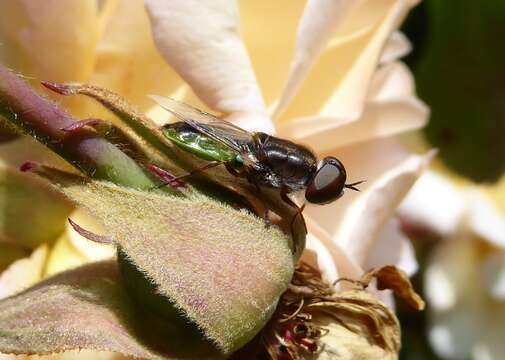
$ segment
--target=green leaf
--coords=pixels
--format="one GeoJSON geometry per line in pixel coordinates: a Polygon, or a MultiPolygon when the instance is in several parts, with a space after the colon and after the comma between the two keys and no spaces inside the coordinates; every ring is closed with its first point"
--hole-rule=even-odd
{"type": "Polygon", "coordinates": [[[131,302],[121,283],[116,263],[111,261],[87,265],[55,276],[21,293],[0,302],[0,352],[6,354],[48,354],[77,349],[88,349],[117,352],[129,356],[152,359],[175,358],[166,352],[162,353],[149,344],[148,340],[141,337],[137,331],[144,316],[131,302]]]}
{"type": "Polygon", "coordinates": [[[267,228],[264,221],[245,211],[239,211],[196,193],[184,198],[152,192],[144,192],[119,187],[109,183],[91,180],[41,166],[37,171],[48,179],[75,203],[80,205],[102,222],[109,235],[113,237],[130,262],[152,282],[157,292],[167,298],[197,326],[223,353],[228,354],[244,345],[266,324],[275,309],[278,299],[289,283],[294,270],[294,260],[290,245],[290,238],[274,226],[267,228]]]}

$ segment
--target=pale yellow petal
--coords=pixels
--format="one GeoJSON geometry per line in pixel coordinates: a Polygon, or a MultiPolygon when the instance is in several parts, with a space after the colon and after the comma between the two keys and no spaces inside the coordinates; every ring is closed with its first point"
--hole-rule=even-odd
{"type": "MultiPolygon", "coordinates": [[[[101,35],[96,48],[96,60],[93,68],[93,72],[85,82],[104,87],[121,95],[144,111],[152,106],[152,101],[147,98],[147,94],[168,95],[183,82],[180,78],[165,62],[159,54],[153,42],[148,16],[142,0],[130,0],[126,1],[109,1],[105,10],[107,14],[103,22],[101,35]]],[[[81,117],[100,117],[111,118],[110,113],[90,99],[79,98],[78,103],[72,106],[73,112],[81,117]]]]}
{"type": "Polygon", "coordinates": [[[11,264],[5,271],[0,274],[0,298],[4,298],[23,290],[41,280],[46,262],[48,250],[47,245],[44,244],[35,249],[29,257],[18,260],[11,264]]]}
{"type": "Polygon", "coordinates": [[[239,33],[239,14],[236,2],[232,0],[222,0],[209,2],[198,0],[163,1],[155,0],[147,0],[146,4],[151,20],[154,38],[158,48],[165,59],[192,88],[195,93],[212,109],[228,114],[237,113],[259,113],[265,115],[264,104],[247,51],[239,33]]]}
{"type": "Polygon", "coordinates": [[[297,30],[295,54],[291,63],[288,78],[273,115],[274,118],[278,117],[287,107],[308,74],[310,69],[314,64],[327,45],[333,34],[343,22],[356,2],[341,0],[309,0],[306,5],[297,30]]]}
{"type": "Polygon", "coordinates": [[[413,77],[409,70],[401,63],[392,63],[383,67],[375,73],[372,79],[367,100],[364,105],[363,113],[357,118],[351,120],[335,116],[316,116],[296,119],[284,125],[278,126],[278,133],[284,136],[299,140],[323,152],[337,145],[344,146],[351,143],[400,133],[422,127],[426,124],[429,114],[427,106],[415,97],[413,77]]]}
{"type": "Polygon", "coordinates": [[[439,245],[432,254],[427,264],[425,287],[425,293],[432,309],[438,312],[450,311],[459,303],[464,303],[467,305],[478,304],[481,299],[486,297],[480,277],[479,270],[480,264],[483,259],[484,252],[478,251],[480,245],[478,240],[468,231],[468,227],[463,223],[459,228],[458,232],[454,234],[439,245]]]}
{"type": "Polygon", "coordinates": [[[338,279],[339,277],[336,264],[331,255],[328,248],[327,248],[315,237],[309,233],[306,238],[306,247],[302,255],[301,260],[302,261],[317,269],[321,272],[322,277],[326,282],[331,283],[338,279]]]}
{"type": "Polygon", "coordinates": [[[302,0],[279,0],[273,1],[239,0],[241,20],[241,33],[247,48],[266,103],[270,105],[279,97],[287,77],[295,46],[296,32],[299,20],[302,15],[306,1],[302,0]]]}
{"type": "Polygon", "coordinates": [[[378,65],[383,48],[392,33],[403,19],[410,7],[405,1],[382,0],[361,1],[349,14],[332,42],[333,47],[324,52],[298,93],[293,100],[292,104],[281,118],[279,122],[284,122],[297,117],[302,117],[318,113],[350,119],[356,118],[361,112],[371,78],[378,65]],[[340,42],[335,40],[340,36],[347,38],[353,33],[358,33],[349,41],[340,42]]]}
{"type": "Polygon", "coordinates": [[[0,144],[0,156],[1,162],[15,169],[27,161],[41,162],[42,163],[49,164],[68,171],[75,171],[74,168],[65,161],[59,156],[50,150],[44,145],[30,137],[24,136],[14,141],[11,141],[6,143],[0,144]]]}
{"type": "Polygon", "coordinates": [[[60,272],[74,268],[84,264],[89,261],[81,252],[72,245],[67,232],[65,232],[55,242],[49,254],[44,273],[44,278],[60,272]]]}
{"type": "Polygon", "coordinates": [[[319,116],[303,118],[294,123],[278,127],[278,132],[281,136],[296,140],[308,145],[318,152],[327,152],[336,146],[345,146],[355,143],[398,134],[407,131],[422,127],[426,124],[429,112],[427,106],[414,97],[408,97],[388,101],[372,102],[368,103],[361,117],[354,122],[345,122],[339,118],[328,116],[319,116]]]}
{"type": "Polygon", "coordinates": [[[385,43],[410,8],[406,2],[399,0],[389,5],[383,19],[360,54],[356,57],[351,67],[349,67],[337,90],[326,103],[322,111],[323,114],[333,114],[337,113],[344,118],[352,118],[358,115],[362,109],[362,105],[367,93],[367,86],[375,71],[385,43]]]}
{"type": "MultiPolygon", "coordinates": [[[[115,246],[111,244],[106,244],[94,242],[84,237],[75,231],[73,227],[67,222],[66,232],[67,232],[69,241],[78,252],[89,261],[98,261],[108,259],[115,256],[116,252],[115,246]]],[[[82,228],[93,233],[101,235],[106,233],[105,229],[93,218],[87,213],[81,209],[77,209],[68,217],[82,228]]]]}
{"type": "Polygon", "coordinates": [[[333,238],[342,220],[352,203],[356,201],[369,187],[389,169],[399,166],[408,156],[408,152],[395,141],[389,139],[366,142],[366,143],[335,148],[331,151],[318,154],[320,159],[326,156],[335,156],[341,160],[345,167],[347,172],[347,181],[352,182],[366,180],[366,182],[360,185],[360,193],[352,191],[346,191],[342,197],[334,202],[323,206],[308,204],[304,212],[306,214],[315,221],[333,238]]]}
{"type": "Polygon", "coordinates": [[[22,73],[26,76],[41,79],[63,82],[68,81],[82,81],[88,78],[93,68],[95,48],[99,30],[98,1],[84,0],[65,1],[55,0],[38,1],[34,0],[21,0],[17,1],[1,1],[0,10],[2,17],[0,24],[0,62],[22,73]]]}
{"type": "Polygon", "coordinates": [[[431,306],[438,310],[444,310],[452,308],[455,306],[457,294],[456,284],[453,283],[452,278],[447,275],[449,275],[443,265],[442,266],[436,263],[432,263],[425,271],[426,286],[425,287],[425,294],[430,305],[431,306]]]}

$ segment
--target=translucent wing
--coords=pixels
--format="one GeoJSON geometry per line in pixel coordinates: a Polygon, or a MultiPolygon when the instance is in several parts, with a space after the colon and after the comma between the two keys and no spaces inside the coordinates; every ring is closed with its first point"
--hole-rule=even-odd
{"type": "Polygon", "coordinates": [[[252,134],[245,130],[226,121],[220,119],[211,114],[202,111],[182,102],[166,97],[151,95],[151,98],[181,121],[185,122],[196,130],[240,153],[244,151],[246,144],[252,142],[252,134]]]}

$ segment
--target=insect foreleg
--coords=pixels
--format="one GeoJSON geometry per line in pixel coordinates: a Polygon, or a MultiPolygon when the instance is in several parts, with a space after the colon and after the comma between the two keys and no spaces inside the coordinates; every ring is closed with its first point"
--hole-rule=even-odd
{"type": "Polygon", "coordinates": [[[241,171],[232,166],[229,162],[225,162],[225,166],[227,171],[231,174],[237,177],[241,177],[244,175],[244,171],[241,171]]]}
{"type": "Polygon", "coordinates": [[[288,196],[289,192],[288,188],[284,187],[282,187],[280,193],[280,197],[281,195],[282,200],[292,207],[296,209],[296,213],[291,220],[290,225],[291,232],[293,237],[294,237],[294,223],[297,217],[300,216],[303,223],[305,229],[305,233],[307,233],[307,229],[305,221],[302,213],[305,207],[305,203],[300,207],[288,196]]]}
{"type": "Polygon", "coordinates": [[[163,179],[162,177],[163,183],[153,188],[160,188],[168,185],[177,187],[177,184],[179,184],[185,179],[196,174],[226,163],[225,161],[213,161],[201,167],[183,175],[178,176],[171,179],[163,179]]]}

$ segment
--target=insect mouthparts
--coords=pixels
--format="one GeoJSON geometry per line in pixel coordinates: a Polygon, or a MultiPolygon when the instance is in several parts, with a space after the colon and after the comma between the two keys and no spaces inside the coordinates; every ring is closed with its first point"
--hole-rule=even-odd
{"type": "Polygon", "coordinates": [[[365,182],[366,182],[366,180],[362,180],[349,184],[344,184],[345,188],[348,188],[355,191],[360,191],[360,189],[355,186],[357,186],[365,182]]]}

